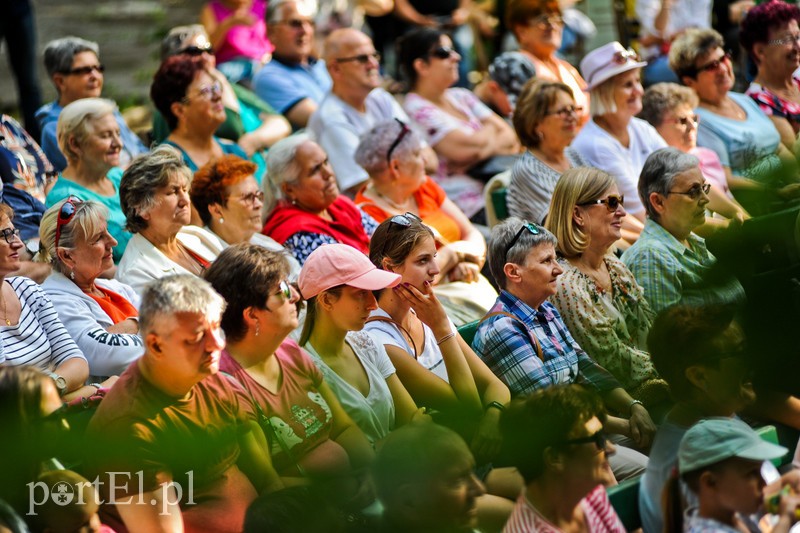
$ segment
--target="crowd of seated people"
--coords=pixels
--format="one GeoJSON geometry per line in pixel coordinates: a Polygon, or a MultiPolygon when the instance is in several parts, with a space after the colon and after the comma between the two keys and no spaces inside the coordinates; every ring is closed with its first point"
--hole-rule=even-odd
{"type": "MultiPolygon", "coordinates": [[[[637,0],[642,55],[614,40],[585,51],[579,68],[558,55],[566,23],[561,3],[551,0],[506,0],[505,23],[519,50],[498,50],[485,81],[470,89],[462,39],[472,2],[441,2],[448,21],[421,12],[417,1],[395,0],[395,16],[406,21],[394,55],[384,60],[375,47],[387,38],[359,25],[335,28],[325,2],[305,0],[210,0],[196,23],[166,31],[150,88],[154,129],[140,139],[126,124],[115,102],[102,97],[104,67],[96,44],[74,36],[48,42],[42,58],[58,97],[37,112],[42,137],[36,140],[8,115],[0,117],[0,398],[0,516],[18,514],[33,531],[216,531],[622,532],[626,527],[607,490],[628,479],[639,483],[638,511],[644,532],[758,530],[750,515],[772,514],[776,532],[796,523],[800,475],[760,467],[785,449],[762,443],[747,425],[780,424],[786,445],[800,429],[799,391],[774,389],[753,376],[761,346],[748,345],[747,299],[755,286],[717,252],[717,243],[800,200],[800,73],[800,9],[769,0],[742,14],[741,42],[750,57],[752,82],[746,93],[734,92],[734,66],[710,20],[710,1],[637,0]],[[505,219],[487,227],[485,182],[499,173],[507,177],[505,219]],[[50,487],[74,487],[78,502],[41,498],[50,487]],[[733,501],[738,475],[751,477],[750,501],[733,501]],[[402,80],[390,79],[396,62],[402,80]]],[[[796,310],[778,303],[763,314],[796,310]]],[[[362,0],[354,10],[382,11],[362,0]]]]}

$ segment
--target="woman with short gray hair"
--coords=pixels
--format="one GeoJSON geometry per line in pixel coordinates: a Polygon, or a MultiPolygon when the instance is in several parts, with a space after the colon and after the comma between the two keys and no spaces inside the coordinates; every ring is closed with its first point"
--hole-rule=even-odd
{"type": "Polygon", "coordinates": [[[105,206],[109,212],[109,230],[117,242],[114,251],[114,262],[120,261],[131,235],[125,228],[125,218],[120,205],[118,190],[123,171],[119,166],[122,147],[119,127],[114,116],[117,107],[112,101],[98,98],[82,98],[66,106],[60,114],[57,127],[57,136],[62,153],[66,155],[68,164],[45,199],[48,208],[65,199],[74,196],[83,200],[92,200],[105,206]]]}
{"type": "MultiPolygon", "coordinates": [[[[42,131],[41,136],[41,147],[57,171],[62,171],[67,165],[67,160],[60,150],[60,145],[57,139],[57,121],[63,109],[68,105],[80,99],[100,97],[102,91],[104,66],[99,60],[99,49],[96,43],[70,36],[51,41],[46,46],[44,52],[44,64],[56,90],[58,99],[41,107],[36,113],[36,118],[42,131]]],[[[125,167],[134,156],[147,151],[147,148],[137,136],[126,124],[121,114],[115,108],[114,117],[123,140],[119,166],[125,167]]]]}
{"type": "Polygon", "coordinates": [[[265,186],[265,194],[272,198],[277,194],[281,199],[268,215],[262,233],[272,238],[292,253],[301,265],[312,251],[324,244],[337,242],[350,245],[364,253],[368,253],[370,236],[377,226],[376,222],[339,191],[335,175],[324,150],[304,134],[296,134],[280,141],[269,151],[267,162],[271,185],[277,189],[275,194],[265,186]]]}
{"type": "Polygon", "coordinates": [[[417,215],[435,232],[439,246],[437,251],[442,280],[473,282],[480,281],[480,270],[485,262],[486,246],[483,236],[456,204],[447,197],[444,190],[425,173],[421,142],[419,136],[405,122],[396,119],[378,124],[363,135],[355,154],[355,161],[368,172],[370,179],[367,186],[358,193],[355,202],[379,223],[392,216],[409,212],[417,215]]]}
{"type": "Polygon", "coordinates": [[[128,230],[134,233],[118,266],[116,278],[141,292],[146,284],[153,280],[172,274],[191,274],[200,276],[216,257],[219,246],[218,238],[202,228],[190,225],[191,217],[191,205],[188,192],[191,173],[184,163],[181,155],[176,149],[166,145],[160,145],[150,153],[136,158],[122,176],[119,193],[121,206],[126,217],[128,230]]]}

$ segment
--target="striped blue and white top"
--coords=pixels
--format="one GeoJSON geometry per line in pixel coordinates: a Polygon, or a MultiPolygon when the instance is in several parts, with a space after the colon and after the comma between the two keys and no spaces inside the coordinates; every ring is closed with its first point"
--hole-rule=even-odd
{"type": "Polygon", "coordinates": [[[71,358],[86,359],[63,325],[46,293],[33,281],[24,277],[11,277],[6,280],[13,288],[21,303],[21,312],[18,324],[9,326],[0,325],[0,363],[15,366],[32,366],[43,371],[52,370],[71,358]]]}

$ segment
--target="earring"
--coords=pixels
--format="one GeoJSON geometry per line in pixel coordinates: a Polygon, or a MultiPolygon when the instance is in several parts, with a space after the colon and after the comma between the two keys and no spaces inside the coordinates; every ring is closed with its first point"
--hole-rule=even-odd
{"type": "Polygon", "coordinates": [[[292,200],[291,198],[291,204],[296,206],[297,204],[297,200],[293,198],[292,200]]]}
{"type": "Polygon", "coordinates": [[[223,217],[220,217],[219,222],[220,224],[224,223],[224,221],[223,217]]]}
{"type": "Polygon", "coordinates": [[[260,332],[260,326],[258,322],[256,322],[255,325],[255,332],[254,334],[256,337],[259,336],[260,332]]]}
{"type": "Polygon", "coordinates": [[[74,281],[75,277],[75,274],[73,269],[72,271],[71,271],[69,276],[72,281],[74,281]]]}

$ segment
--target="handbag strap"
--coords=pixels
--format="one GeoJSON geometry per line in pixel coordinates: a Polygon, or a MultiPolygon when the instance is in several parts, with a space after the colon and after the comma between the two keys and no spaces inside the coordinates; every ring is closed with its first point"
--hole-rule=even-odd
{"type": "Polygon", "coordinates": [[[519,318],[510,313],[503,311],[497,311],[486,315],[479,321],[478,325],[479,325],[488,319],[492,317],[500,315],[508,317],[520,323],[531,341],[533,345],[536,354],[543,363],[544,361],[543,351],[538,340],[525,323],[519,318]]]}
{"type": "Polygon", "coordinates": [[[401,332],[403,334],[407,337],[411,344],[413,351],[413,355],[416,361],[419,355],[417,346],[409,331],[401,325],[401,324],[390,317],[376,316],[367,318],[367,323],[372,322],[384,322],[392,324],[398,328],[401,332]]]}
{"type": "Polygon", "coordinates": [[[229,373],[220,370],[220,373],[225,376],[248,394],[258,414],[260,424],[262,428],[266,425],[272,435],[277,441],[280,448],[294,464],[297,469],[302,476],[306,477],[306,473],[286,443],[281,437],[273,425],[271,421],[265,414],[250,390],[233,375],[229,373]]]}

